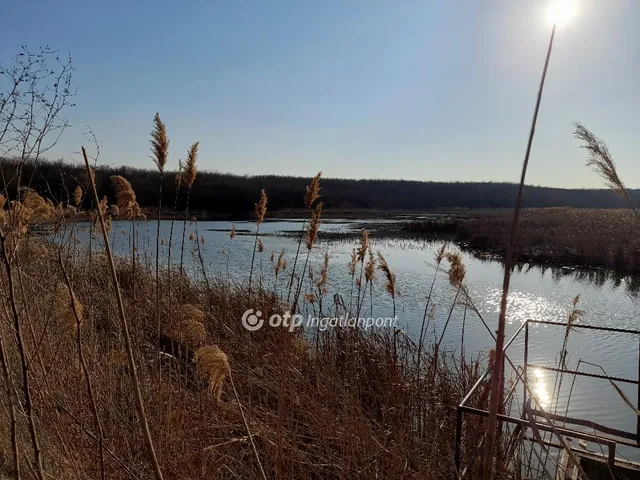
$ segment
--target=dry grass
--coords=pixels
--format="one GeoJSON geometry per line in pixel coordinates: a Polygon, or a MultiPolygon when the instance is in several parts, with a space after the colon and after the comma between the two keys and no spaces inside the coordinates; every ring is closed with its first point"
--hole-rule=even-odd
{"type": "MultiPolygon", "coordinates": [[[[361,331],[325,332],[312,349],[299,331],[291,333],[284,329],[266,329],[250,334],[238,322],[245,309],[256,306],[268,315],[281,312],[277,296],[270,294],[255,295],[250,304],[244,291],[216,282],[208,289],[172,272],[174,282],[182,282],[186,305],[180,307],[178,293],[161,296],[161,331],[175,339],[182,332],[186,343],[203,345],[197,349],[186,346],[188,362],[164,368],[158,382],[155,330],[155,276],[138,266],[137,278],[131,278],[131,264],[122,260],[117,263],[145,405],[161,467],[166,478],[261,478],[244,428],[239,407],[225,379],[230,369],[263,465],[268,478],[450,478],[455,417],[453,408],[478,375],[478,364],[461,365],[452,359],[441,362],[438,375],[425,380],[416,391],[415,350],[409,341],[397,343],[390,332],[366,333],[361,331]],[[429,412],[420,436],[413,420],[418,410],[429,412]],[[136,282],[136,302],[132,296],[132,281],[136,282]],[[193,371],[196,382],[186,380],[193,371]]],[[[27,350],[33,355],[32,374],[35,410],[46,472],[56,478],[95,478],[98,468],[96,433],[85,393],[74,386],[81,382],[73,331],[68,322],[69,304],[61,305],[58,284],[64,280],[55,258],[55,248],[28,237],[16,257],[23,280],[16,297],[36,300],[18,304],[26,330],[30,332],[27,350]]],[[[146,461],[129,386],[107,260],[103,255],[94,255],[92,269],[85,262],[65,254],[63,258],[84,316],[81,334],[105,439],[106,467],[109,478],[145,478],[146,461]]],[[[10,452],[7,424],[0,431],[0,451],[10,452]]],[[[19,430],[20,451],[28,451],[29,439],[22,425],[19,430]]],[[[18,366],[16,346],[9,342],[8,365],[18,366]]],[[[2,334],[9,339],[6,314],[3,310],[2,334]]],[[[28,454],[22,455],[26,467],[28,454]]]]}

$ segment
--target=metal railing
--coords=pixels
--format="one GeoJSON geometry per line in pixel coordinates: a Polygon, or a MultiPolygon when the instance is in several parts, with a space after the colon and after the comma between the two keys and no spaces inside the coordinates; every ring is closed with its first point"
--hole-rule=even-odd
{"type": "MultiPolygon", "coordinates": [[[[500,421],[514,425],[523,432],[531,428],[531,422],[535,421],[535,428],[540,431],[553,432],[557,435],[589,441],[607,448],[607,462],[612,469],[615,463],[617,445],[622,445],[640,448],[640,415],[637,415],[636,432],[631,432],[610,427],[588,420],[559,415],[536,409],[528,410],[535,417],[544,417],[545,421],[537,421],[525,418],[524,405],[531,401],[530,388],[528,384],[528,372],[530,368],[537,368],[549,371],[636,385],[638,394],[638,410],[640,410],[640,344],[639,342],[638,379],[610,376],[562,368],[545,366],[529,363],[529,324],[543,324],[575,329],[584,329],[635,335],[640,335],[640,330],[636,330],[580,324],[571,324],[553,321],[527,320],[518,329],[505,345],[503,351],[504,359],[514,368],[517,378],[507,393],[506,402],[512,397],[519,383],[522,382],[523,392],[523,410],[521,418],[503,414],[497,415],[500,421]],[[524,356],[522,365],[518,369],[507,355],[507,350],[524,330],[524,356]],[[594,434],[571,428],[566,428],[566,424],[587,427],[593,430],[594,434]],[[546,420],[563,422],[562,428],[546,420]]],[[[454,458],[456,471],[454,477],[458,480],[464,478],[469,468],[473,466],[482,448],[483,439],[476,452],[466,467],[462,467],[462,444],[464,413],[485,417],[489,415],[487,410],[472,407],[467,404],[490,373],[489,368],[481,376],[457,407],[455,449],[454,458]]],[[[563,449],[564,445],[548,442],[548,446],[563,449]]],[[[524,435],[522,437],[535,442],[535,438],[529,438],[524,435]]]]}

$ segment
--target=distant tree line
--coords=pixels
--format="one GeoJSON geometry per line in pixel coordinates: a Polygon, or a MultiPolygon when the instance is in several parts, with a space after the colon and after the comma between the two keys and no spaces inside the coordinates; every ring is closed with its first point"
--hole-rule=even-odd
{"type": "MultiPolygon", "coordinates": [[[[322,199],[327,209],[370,209],[414,212],[445,208],[513,208],[517,190],[517,184],[492,182],[439,182],[396,180],[363,180],[322,178],[322,199]]],[[[303,196],[310,178],[270,175],[245,176],[223,173],[200,171],[191,190],[190,210],[212,217],[241,217],[250,215],[262,189],[268,193],[270,211],[303,208],[303,196]]],[[[83,166],[71,164],[62,160],[54,161],[23,162],[20,177],[23,186],[28,184],[42,195],[56,202],[68,203],[71,193],[86,177],[83,166]]],[[[568,189],[532,186],[526,186],[524,198],[524,207],[620,208],[626,205],[608,189],[568,189]]],[[[111,203],[116,200],[108,177],[120,174],[129,180],[142,207],[152,210],[157,205],[159,173],[155,170],[126,167],[98,166],[96,170],[97,189],[100,196],[106,195],[111,203]]],[[[18,162],[11,159],[0,159],[1,175],[0,186],[11,201],[16,197],[18,162]]],[[[162,204],[171,210],[176,198],[175,172],[165,172],[162,204]]],[[[630,190],[633,200],[640,205],[640,190],[630,190]]],[[[185,195],[183,191],[178,200],[178,209],[184,208],[185,195]]]]}

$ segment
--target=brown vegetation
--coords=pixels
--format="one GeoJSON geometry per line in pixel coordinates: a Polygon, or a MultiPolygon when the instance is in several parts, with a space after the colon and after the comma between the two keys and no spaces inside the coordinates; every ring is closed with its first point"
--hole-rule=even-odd
{"type": "MultiPolygon", "coordinates": [[[[450,478],[455,415],[454,407],[478,375],[478,363],[461,365],[452,358],[438,364],[438,373],[416,384],[416,350],[408,339],[398,342],[391,332],[368,333],[358,330],[325,332],[311,348],[302,333],[272,328],[254,332],[244,331],[239,320],[246,309],[258,307],[267,315],[282,313],[277,297],[265,293],[248,301],[246,292],[213,282],[210,290],[173,272],[172,282],[182,282],[185,305],[180,307],[178,291],[161,297],[161,330],[175,340],[182,334],[189,361],[162,363],[160,379],[156,373],[159,360],[156,348],[154,275],[139,268],[135,278],[129,262],[117,261],[117,266],[146,410],[161,468],[166,478],[261,478],[240,413],[243,408],[267,478],[397,478],[416,475],[431,478],[450,478]],[[232,372],[239,399],[224,380],[232,372]],[[420,411],[425,417],[418,434],[416,422],[420,411]],[[133,282],[137,293],[133,302],[133,282]]],[[[33,411],[45,472],[55,478],[96,478],[100,469],[97,431],[81,371],[69,304],[64,304],[64,277],[55,248],[28,237],[22,241],[14,261],[17,310],[23,327],[25,348],[29,352],[33,411]]],[[[109,478],[144,478],[147,463],[133,403],[106,256],[94,253],[92,266],[64,251],[61,258],[73,286],[74,300],[82,320],[78,328],[104,438],[104,464],[109,478]]],[[[6,360],[14,384],[21,378],[17,345],[11,338],[6,312],[2,310],[2,333],[7,351],[6,360]]],[[[18,419],[17,440],[25,479],[28,475],[30,441],[23,418],[18,419]]],[[[3,452],[11,452],[9,423],[3,423],[0,440],[3,452]]],[[[430,355],[423,355],[423,365],[431,365],[430,355]]],[[[1,283],[6,288],[8,277],[4,274],[1,283]]],[[[18,406],[25,401],[18,395],[18,406]]]]}
{"type": "MultiPolygon", "coordinates": [[[[637,225],[632,211],[627,209],[599,210],[568,208],[523,209],[516,237],[515,257],[518,262],[527,262],[560,265],[609,268],[623,274],[640,274],[640,239],[637,235],[637,225]]],[[[411,222],[405,225],[405,230],[410,233],[435,238],[452,238],[462,246],[478,252],[502,257],[506,250],[511,222],[511,213],[505,210],[496,210],[462,216],[411,222]]]]}

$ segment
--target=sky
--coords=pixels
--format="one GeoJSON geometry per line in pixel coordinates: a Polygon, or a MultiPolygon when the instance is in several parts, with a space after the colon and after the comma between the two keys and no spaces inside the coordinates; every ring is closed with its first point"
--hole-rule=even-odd
{"type": "MultiPolygon", "coordinates": [[[[3,40],[0,44],[0,66],[25,45],[33,49],[46,44],[74,57],[75,107],[65,112],[72,126],[48,156],[78,160],[79,145],[89,145],[84,135],[88,124],[101,143],[100,163],[151,168],[149,137],[154,114],[159,111],[171,138],[170,161],[175,166],[193,141],[200,141],[199,168],[239,174],[278,174],[310,176],[322,169],[324,177],[381,178],[444,181],[518,181],[551,28],[547,18],[548,0],[324,0],[147,1],[23,0],[3,5],[3,40]]],[[[640,187],[637,133],[640,129],[640,0],[577,0],[576,16],[557,30],[526,183],[562,187],[600,187],[599,179],[585,167],[585,153],[573,137],[573,123],[578,120],[607,142],[627,186],[640,187]]]]}

